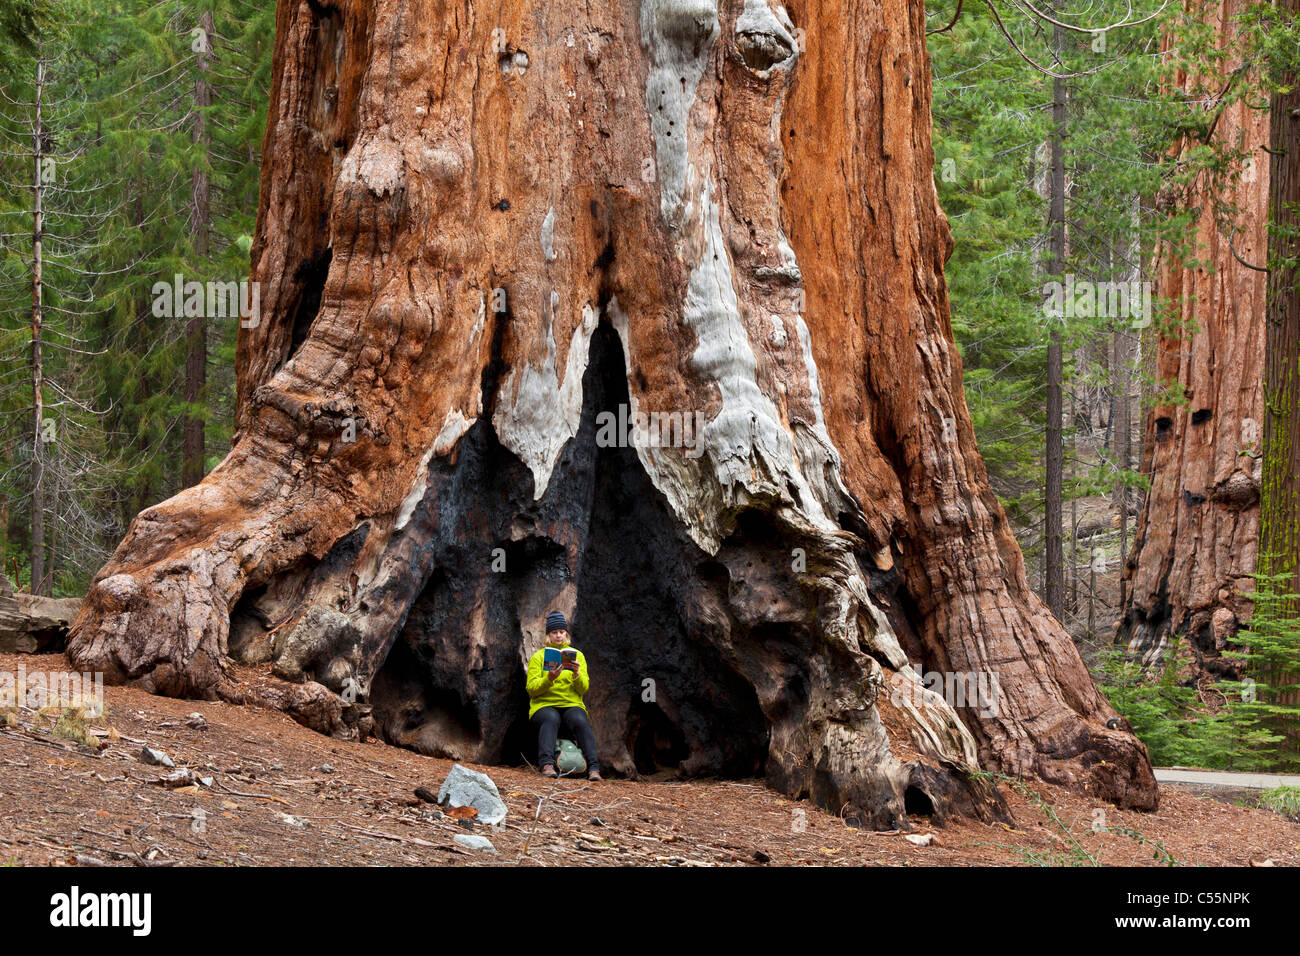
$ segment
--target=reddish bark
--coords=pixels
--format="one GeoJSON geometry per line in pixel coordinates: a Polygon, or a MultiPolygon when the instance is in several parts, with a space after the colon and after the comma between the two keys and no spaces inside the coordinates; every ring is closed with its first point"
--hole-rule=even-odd
{"type": "MultiPolygon", "coordinates": [[[[1174,637],[1180,637],[1194,676],[1236,676],[1237,663],[1220,655],[1250,615],[1259,530],[1259,495],[1262,454],[1265,273],[1260,270],[1267,251],[1268,163],[1258,147],[1268,144],[1268,115],[1239,101],[1225,109],[1214,127],[1214,141],[1223,148],[1244,148],[1251,156],[1235,182],[1204,174],[1182,201],[1199,212],[1192,237],[1191,262],[1163,248],[1156,263],[1156,298],[1169,304],[1168,328],[1155,338],[1155,376],[1178,400],[1156,405],[1148,415],[1142,469],[1151,481],[1123,575],[1132,587],[1118,627],[1118,638],[1147,663],[1160,659],[1174,637]]],[[[1231,0],[1212,9],[1222,45],[1231,46],[1243,2],[1231,0]]],[[[1187,92],[1204,89],[1205,77],[1181,75],[1180,87],[1187,92]]],[[[1178,146],[1182,151],[1197,145],[1189,139],[1178,146]]]]}
{"type": "Polygon", "coordinates": [[[262,700],[330,733],[375,733],[432,752],[491,762],[524,747],[522,668],[549,607],[565,609],[594,674],[589,700],[603,751],[616,771],[673,759],[687,772],[753,773],[872,826],[905,826],[904,802],[929,803],[936,814],[1005,812],[974,766],[1038,775],[1129,806],[1155,806],[1155,784],[1141,743],[1104,723],[1112,716],[1068,638],[1027,586],[1022,558],[982,468],[965,406],[942,269],[952,244],[931,177],[929,68],[921,3],[891,0],[879,6],[799,0],[786,13],[759,0],[656,0],[596,5],[282,2],[253,275],[265,282],[262,323],[240,335],[238,444],[202,485],[142,514],[89,595],[69,650],[75,661],[161,692],[262,700]],[[703,415],[699,448],[609,447],[600,440],[599,413],[629,410],[703,415]],[[996,672],[1001,692],[991,708],[955,708],[935,694],[895,692],[915,685],[910,664],[946,673],[996,672]],[[287,684],[240,685],[229,657],[270,661],[287,684]]]}

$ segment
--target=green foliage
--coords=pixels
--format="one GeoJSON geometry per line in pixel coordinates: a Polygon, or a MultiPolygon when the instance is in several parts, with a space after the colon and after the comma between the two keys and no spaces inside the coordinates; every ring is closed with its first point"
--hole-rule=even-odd
{"type": "Polygon", "coordinates": [[[0,48],[0,65],[9,60],[12,48],[27,52],[33,51],[37,36],[52,25],[58,13],[53,0],[0,0],[0,37],[6,44],[0,48]]]}
{"type": "Polygon", "coordinates": [[[1263,792],[1259,798],[1259,804],[1265,808],[1294,820],[1300,820],[1300,787],[1288,786],[1283,786],[1263,792]]]}
{"type": "Polygon", "coordinates": [[[209,468],[228,444],[234,387],[233,358],[237,322],[209,321],[207,390],[197,407],[184,402],[185,322],[153,315],[154,284],[180,274],[188,281],[240,281],[248,276],[249,241],[257,209],[260,143],[266,119],[275,6],[271,0],[206,0],[154,3],[143,0],[54,0],[6,4],[0,0],[0,29],[20,32],[26,40],[8,51],[0,75],[0,466],[0,555],[19,584],[29,584],[33,408],[30,370],[33,263],[32,171],[38,75],[51,176],[45,187],[45,401],[57,438],[45,446],[48,551],[59,593],[80,594],[121,537],[134,514],[180,490],[180,420],[194,414],[208,421],[209,468]],[[192,192],[198,174],[206,176],[210,199],[204,228],[196,230],[192,192]],[[194,91],[201,75],[211,88],[211,106],[197,106],[194,91]],[[195,30],[204,14],[212,14],[215,32],[201,41],[195,30]],[[211,69],[201,70],[203,42],[211,55],[211,69]]]}
{"type": "MultiPolygon", "coordinates": [[[[1062,332],[1067,393],[1097,385],[1088,364],[1078,362],[1088,348],[1122,328],[1134,334],[1147,322],[1162,321],[1158,302],[1150,316],[1053,314],[1043,305],[1048,235],[1048,141],[1052,133],[1052,79],[1026,62],[1026,57],[1069,76],[1067,122],[1059,132],[1066,156],[1068,249],[1062,272],[1081,282],[1126,282],[1145,279],[1144,266],[1155,241],[1185,233],[1187,215],[1155,214],[1153,200],[1177,173],[1163,161],[1178,124],[1186,121],[1187,108],[1161,91],[1160,18],[1108,31],[1103,44],[1092,35],[1066,31],[1059,61],[1053,58],[1051,27],[1023,11],[999,6],[1001,27],[986,7],[965,8],[950,31],[929,37],[933,62],[935,177],[942,205],[952,224],[955,246],[947,267],[953,327],[964,361],[966,396],[990,479],[1014,524],[1021,529],[1041,523],[1048,337],[1053,327],[1062,332]]],[[[1083,28],[1144,19],[1159,3],[1057,4],[1054,15],[1083,28]]],[[[1111,457],[1102,473],[1076,479],[1069,494],[1078,497],[1141,480],[1130,470],[1120,474],[1111,457]]],[[[951,21],[958,0],[942,0],[929,6],[928,24],[933,31],[951,21]]]]}
{"type": "Polygon", "coordinates": [[[85,711],[78,707],[68,707],[63,708],[50,732],[54,736],[87,746],[98,750],[99,746],[98,738],[92,733],[85,711]]]}
{"type": "Polygon", "coordinates": [[[1255,610],[1249,627],[1238,635],[1238,648],[1224,651],[1223,658],[1242,662],[1244,677],[1238,681],[1221,681],[1202,689],[1187,683],[1180,665],[1176,638],[1156,666],[1148,667],[1128,657],[1123,648],[1109,648],[1100,656],[1095,676],[1114,709],[1126,718],[1147,747],[1154,765],[1166,766],[1180,765],[1232,771],[1288,771],[1300,768],[1294,731],[1300,721],[1300,629],[1288,607],[1298,596],[1284,589],[1279,580],[1260,575],[1257,579],[1255,610]]]}

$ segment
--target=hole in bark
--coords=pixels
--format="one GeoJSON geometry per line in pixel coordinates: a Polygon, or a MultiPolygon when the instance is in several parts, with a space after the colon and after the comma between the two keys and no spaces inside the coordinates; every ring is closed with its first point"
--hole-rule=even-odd
{"type": "MultiPolygon", "coordinates": [[[[431,461],[425,500],[402,533],[412,543],[410,576],[393,575],[391,590],[374,595],[376,607],[409,606],[404,625],[370,690],[376,736],[421,751],[486,763],[537,759],[522,665],[534,648],[540,619],[566,589],[575,598],[571,634],[588,661],[592,684],[584,699],[600,744],[602,764],[614,774],[646,772],[751,777],[765,773],[770,729],[755,684],[775,680],[789,689],[778,706],[806,711],[809,632],[805,625],[784,623],[758,629],[751,620],[758,604],[746,604],[742,621],[731,593],[745,560],[767,573],[789,567],[761,550],[776,543],[793,546],[757,512],[743,519],[726,558],[711,558],[697,547],[643,469],[634,447],[598,447],[596,416],[630,402],[621,339],[606,321],[593,334],[578,435],[565,446],[541,501],[533,501],[530,470],[501,445],[487,415],[464,436],[455,458],[431,461]],[[761,670],[741,670],[731,648],[751,640],[763,644],[761,670]],[[505,570],[492,570],[492,551],[505,549],[505,570]],[[414,600],[402,588],[421,588],[414,600]]],[[[500,369],[485,372],[485,398],[492,397],[500,369]]],[[[509,317],[498,316],[498,336],[509,317]]]]}
{"type": "MultiPolygon", "coordinates": [[[[529,702],[524,683],[523,623],[533,623],[566,576],[564,547],[534,532],[529,509],[533,492],[529,472],[499,441],[491,425],[480,420],[466,433],[454,461],[436,458],[430,465],[425,501],[438,504],[419,507],[404,533],[417,542],[412,558],[432,567],[422,589],[411,603],[403,628],[372,686],[371,699],[378,737],[419,750],[482,763],[535,761],[537,744],[527,717],[529,702]],[[505,566],[497,564],[497,548],[504,550],[505,566]]],[[[400,592],[383,599],[403,604],[400,592]]],[[[398,577],[393,586],[398,592],[403,585],[398,577]]]]}
{"type": "Polygon", "coordinates": [[[783,544],[783,538],[771,515],[766,512],[751,508],[741,513],[738,518],[735,536],[744,540],[747,544],[762,553],[775,553],[783,544]]]}
{"type": "Polygon", "coordinates": [[[372,683],[370,697],[376,720],[386,740],[432,756],[462,759],[474,751],[481,738],[480,724],[473,700],[469,700],[453,689],[450,681],[434,684],[424,676],[430,669],[427,648],[413,645],[405,632],[395,642],[383,667],[372,683]]]}
{"type": "Polygon", "coordinates": [[[290,349],[285,361],[291,359],[305,340],[320,308],[323,292],[332,259],[332,248],[328,248],[318,256],[301,264],[296,275],[296,282],[301,291],[293,316],[290,349]]]}
{"type": "Polygon", "coordinates": [[[632,755],[638,774],[648,776],[668,770],[679,770],[689,753],[682,730],[668,717],[657,703],[637,701],[633,706],[628,718],[628,748],[632,755]]]}
{"type": "MultiPolygon", "coordinates": [[[[507,290],[502,288],[504,311],[493,310],[493,322],[491,356],[480,377],[480,389],[482,397],[482,406],[485,411],[485,420],[490,420],[496,409],[496,399],[502,377],[506,368],[504,356],[505,337],[508,325],[512,317],[510,309],[511,298],[507,290]]],[[[504,454],[493,432],[492,445],[496,454],[504,454]]]]}
{"type": "MultiPolygon", "coordinates": [[[[231,610],[228,643],[228,651],[231,658],[245,664],[253,665],[272,660],[272,630],[292,615],[301,613],[300,603],[304,589],[309,586],[309,580],[321,565],[330,563],[328,555],[323,563],[306,557],[291,567],[282,571],[269,581],[246,589],[231,610]]],[[[335,550],[346,549],[348,539],[345,539],[335,550]]]]}
{"type": "Polygon", "coordinates": [[[498,62],[499,68],[503,74],[512,74],[521,75],[527,71],[530,62],[528,54],[522,50],[507,50],[498,55],[498,62]]]}
{"type": "Polygon", "coordinates": [[[1161,441],[1169,439],[1173,423],[1172,418],[1162,416],[1157,418],[1155,422],[1156,428],[1156,440],[1161,441]]]}
{"type": "Polygon", "coordinates": [[[1203,424],[1211,418],[1212,414],[1211,409],[1199,409],[1194,411],[1191,417],[1191,424],[1196,425],[1203,424]]]}
{"type": "Polygon", "coordinates": [[[737,43],[739,52],[745,64],[753,71],[763,73],[775,65],[789,59],[793,54],[793,48],[782,38],[770,33],[746,31],[738,36],[737,43]]]}
{"type": "Polygon", "coordinates": [[[934,817],[934,807],[931,798],[922,790],[915,786],[908,786],[905,791],[904,797],[905,805],[905,813],[910,816],[917,816],[934,817]]]}
{"type": "MultiPolygon", "coordinates": [[[[727,618],[728,569],[708,557],[686,535],[662,494],[650,482],[633,447],[596,447],[595,418],[602,411],[614,413],[630,401],[622,345],[614,329],[604,321],[594,333],[584,391],[584,421],[571,451],[569,486],[581,475],[590,475],[589,521],[585,551],[577,578],[577,603],[573,623],[574,644],[585,653],[593,678],[587,701],[599,737],[622,751],[601,755],[613,771],[620,765],[643,774],[674,767],[683,775],[708,774],[747,777],[764,772],[769,732],[752,683],[732,668],[719,649],[738,626],[727,618]]],[[[563,493],[554,478],[546,503],[563,493]]]]}
{"type": "Polygon", "coordinates": [[[710,560],[700,563],[697,568],[697,575],[703,583],[714,585],[722,589],[724,594],[730,579],[730,574],[727,568],[719,562],[710,560]]]}
{"type": "Polygon", "coordinates": [[[245,664],[258,664],[270,659],[270,641],[265,636],[273,624],[259,607],[259,603],[267,593],[268,588],[264,585],[244,592],[232,611],[228,642],[229,657],[245,664]]]}

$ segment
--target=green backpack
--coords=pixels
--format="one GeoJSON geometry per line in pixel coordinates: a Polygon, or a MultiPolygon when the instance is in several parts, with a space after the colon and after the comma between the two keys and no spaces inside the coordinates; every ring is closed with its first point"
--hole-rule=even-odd
{"type": "Polygon", "coordinates": [[[579,774],[585,771],[587,766],[580,749],[574,742],[564,739],[559,739],[558,747],[557,771],[562,774],[579,774]]]}

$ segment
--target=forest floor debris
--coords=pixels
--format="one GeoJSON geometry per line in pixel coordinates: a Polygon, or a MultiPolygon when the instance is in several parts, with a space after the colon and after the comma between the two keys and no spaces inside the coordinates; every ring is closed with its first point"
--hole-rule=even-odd
{"type": "MultiPolygon", "coordinates": [[[[30,712],[20,712],[21,730],[0,727],[0,860],[19,865],[469,865],[577,866],[970,865],[1300,865],[1300,825],[1266,809],[1233,805],[1165,785],[1155,813],[1119,810],[1040,782],[1001,787],[1016,819],[1014,826],[963,821],[936,830],[925,817],[911,817],[914,836],[937,835],[920,847],[900,833],[857,830],[807,801],[793,801],[752,780],[629,781],[546,780],[527,767],[470,767],[490,775],[509,814],[500,825],[472,824],[426,802],[456,763],[373,742],[343,742],[316,734],[277,712],[220,703],[173,700],[126,688],[106,687],[101,750],[77,746],[50,733],[30,712]],[[164,752],[197,781],[176,791],[160,787],[158,769],[140,763],[140,742],[164,752]],[[496,854],[468,849],[464,823],[489,840],[496,854]],[[204,717],[202,731],[189,725],[196,711],[204,717]]],[[[22,658],[49,671],[69,668],[64,657],[22,658]]],[[[20,658],[0,655],[0,669],[14,670],[20,658]]]]}

